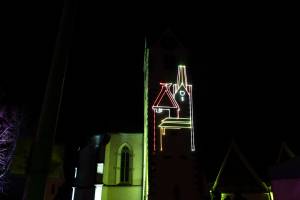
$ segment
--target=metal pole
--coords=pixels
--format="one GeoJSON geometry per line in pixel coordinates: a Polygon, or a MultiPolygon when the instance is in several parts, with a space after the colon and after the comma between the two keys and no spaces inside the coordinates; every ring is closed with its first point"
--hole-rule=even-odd
{"type": "MultiPolygon", "coordinates": [[[[50,164],[52,151],[52,146],[54,142],[62,97],[64,81],[67,65],[67,56],[70,48],[71,40],[71,35],[74,23],[74,6],[71,8],[71,0],[65,0],[61,18],[59,30],[56,41],[55,48],[49,74],[43,103],[39,120],[38,128],[34,143],[33,144],[31,158],[29,161],[28,172],[26,183],[25,192],[23,196],[23,200],[40,200],[44,199],[44,192],[50,164]]],[[[73,2],[72,5],[76,5],[73,2]]]]}

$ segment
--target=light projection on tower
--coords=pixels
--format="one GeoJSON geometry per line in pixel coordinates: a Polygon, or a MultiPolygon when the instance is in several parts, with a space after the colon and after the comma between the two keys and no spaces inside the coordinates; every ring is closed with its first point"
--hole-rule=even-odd
{"type": "Polygon", "coordinates": [[[160,91],[156,98],[152,107],[153,113],[153,150],[156,151],[158,150],[163,151],[164,147],[163,141],[163,137],[168,134],[166,130],[173,129],[188,129],[190,134],[190,150],[195,151],[194,137],[193,116],[192,86],[192,85],[187,82],[186,66],[180,64],[178,67],[177,79],[177,83],[160,83],[161,86],[160,91]],[[160,141],[155,141],[158,139],[160,141]]]}

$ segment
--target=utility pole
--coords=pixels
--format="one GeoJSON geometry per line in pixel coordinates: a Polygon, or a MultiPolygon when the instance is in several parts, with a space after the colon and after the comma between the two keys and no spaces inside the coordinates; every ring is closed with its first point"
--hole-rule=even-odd
{"type": "Polygon", "coordinates": [[[143,183],[142,200],[148,200],[149,191],[148,168],[148,94],[149,74],[148,64],[149,54],[149,49],[147,46],[147,42],[145,37],[144,57],[144,105],[144,124],[143,143],[143,183]]]}
{"type": "Polygon", "coordinates": [[[76,1],[69,0],[65,0],[62,12],[58,34],[56,40],[55,47],[48,77],[44,99],[39,120],[37,133],[33,144],[31,157],[29,161],[28,174],[26,182],[25,191],[23,195],[23,200],[40,200],[44,199],[44,192],[50,164],[52,151],[52,147],[54,143],[58,120],[63,91],[65,74],[66,74],[67,64],[67,60],[72,40],[72,33],[74,26],[74,22],[76,6],[76,1]]]}

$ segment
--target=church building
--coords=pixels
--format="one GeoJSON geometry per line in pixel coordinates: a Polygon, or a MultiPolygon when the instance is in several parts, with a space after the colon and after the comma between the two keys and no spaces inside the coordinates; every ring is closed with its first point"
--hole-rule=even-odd
{"type": "Polygon", "coordinates": [[[142,172],[143,161],[142,163],[143,155],[143,133],[110,133],[106,134],[95,135],[91,138],[89,143],[83,148],[78,151],[79,155],[78,164],[75,168],[74,181],[74,186],[72,192],[72,200],[125,200],[129,199],[134,200],[138,200],[142,199],[142,172]]]}
{"type": "Polygon", "coordinates": [[[95,135],[87,146],[79,150],[79,161],[75,171],[75,182],[72,193],[72,200],[97,200],[180,200],[187,199],[192,200],[207,199],[209,194],[203,174],[199,173],[200,169],[195,157],[196,150],[193,111],[193,93],[191,81],[188,77],[188,67],[185,66],[187,51],[170,31],[166,31],[158,42],[151,45],[146,44],[144,54],[144,133],[114,133],[95,135]]]}

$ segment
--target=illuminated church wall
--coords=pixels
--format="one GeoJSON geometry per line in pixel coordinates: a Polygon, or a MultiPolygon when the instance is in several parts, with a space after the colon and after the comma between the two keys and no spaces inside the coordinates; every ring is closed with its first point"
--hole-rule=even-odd
{"type": "Polygon", "coordinates": [[[142,170],[143,162],[142,158],[143,140],[143,134],[139,133],[120,133],[116,134],[111,134],[110,142],[106,145],[105,152],[104,172],[103,179],[103,186],[102,199],[105,200],[140,200],[142,193],[142,170]],[[124,173],[123,172],[128,170],[124,169],[126,165],[126,161],[122,163],[122,154],[125,159],[129,159],[128,165],[129,167],[128,174],[124,173]],[[122,172],[122,168],[124,171],[122,172]]]}
{"type": "Polygon", "coordinates": [[[94,135],[84,147],[79,149],[79,158],[77,166],[75,166],[74,183],[72,190],[72,196],[71,200],[129,200],[141,200],[142,194],[142,189],[143,147],[143,133],[111,133],[109,134],[104,134],[94,135]]]}

